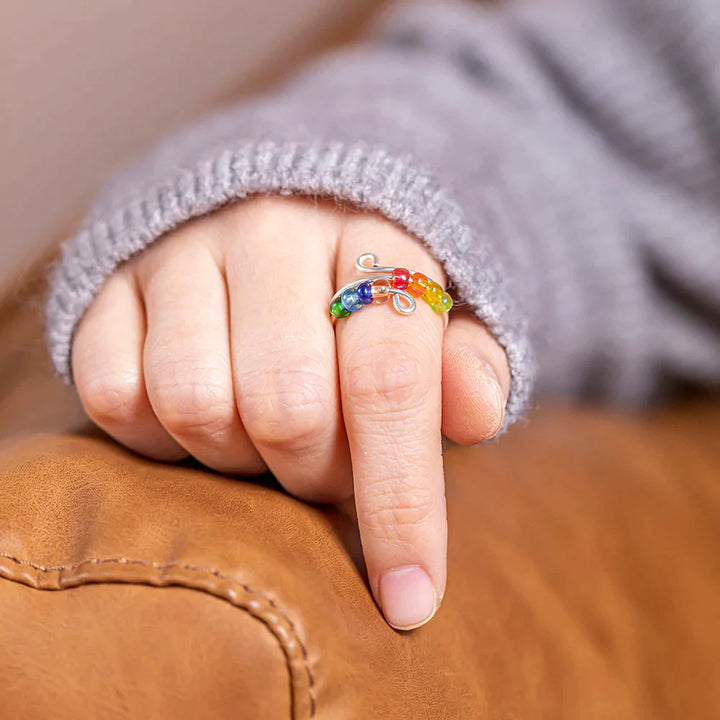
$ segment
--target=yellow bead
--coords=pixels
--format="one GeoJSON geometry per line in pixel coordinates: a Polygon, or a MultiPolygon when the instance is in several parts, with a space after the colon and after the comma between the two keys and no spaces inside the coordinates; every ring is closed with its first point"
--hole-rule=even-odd
{"type": "Polygon", "coordinates": [[[452,307],[453,302],[451,296],[443,290],[440,285],[430,280],[427,291],[423,294],[422,299],[425,300],[436,313],[441,314],[449,311],[452,307]]]}
{"type": "Polygon", "coordinates": [[[440,301],[444,292],[442,287],[437,283],[429,280],[427,289],[422,296],[422,299],[432,306],[440,301]]]}

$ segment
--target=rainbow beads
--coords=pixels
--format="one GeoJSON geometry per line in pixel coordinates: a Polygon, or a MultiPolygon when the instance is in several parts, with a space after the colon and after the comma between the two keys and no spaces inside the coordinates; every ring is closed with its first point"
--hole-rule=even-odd
{"type": "Polygon", "coordinates": [[[360,301],[364,306],[373,302],[372,283],[368,281],[363,283],[357,287],[357,294],[360,301]]]}
{"type": "Polygon", "coordinates": [[[453,304],[452,299],[449,294],[445,292],[441,286],[433,281],[429,281],[427,288],[422,297],[436,313],[441,314],[450,310],[453,304]]]}
{"type": "Polygon", "coordinates": [[[387,303],[390,298],[390,283],[384,279],[374,280],[372,284],[372,293],[374,302],[381,304],[387,303]]]}
{"type": "Polygon", "coordinates": [[[357,288],[351,287],[343,291],[340,299],[344,308],[351,313],[359,310],[362,308],[363,304],[359,298],[357,288]]]}
{"type": "Polygon", "coordinates": [[[394,268],[392,273],[391,286],[395,289],[400,290],[404,290],[408,287],[410,275],[410,272],[404,268],[394,268]]]}
{"type": "Polygon", "coordinates": [[[346,317],[350,315],[350,311],[346,310],[340,298],[332,302],[330,308],[330,312],[333,317],[337,318],[341,318],[346,317]]]}
{"type": "Polygon", "coordinates": [[[422,297],[431,307],[433,307],[440,302],[443,292],[443,288],[438,284],[432,281],[430,281],[426,290],[422,297]]]}
{"type": "Polygon", "coordinates": [[[416,299],[423,299],[438,315],[447,312],[453,307],[453,299],[442,287],[422,273],[413,271],[400,267],[380,267],[376,257],[371,253],[366,253],[358,258],[355,266],[359,271],[373,274],[371,278],[351,282],[336,293],[332,298],[329,309],[332,317],[337,319],[347,317],[367,305],[388,303],[392,295],[395,310],[402,314],[411,314],[416,308],[416,299]]]}
{"type": "Polygon", "coordinates": [[[439,314],[443,313],[448,312],[452,309],[453,305],[453,300],[451,296],[446,292],[444,292],[442,298],[437,302],[435,306],[432,306],[434,311],[439,314]]]}
{"type": "Polygon", "coordinates": [[[422,297],[428,288],[429,280],[427,276],[419,272],[415,272],[411,274],[408,290],[414,297],[422,297]]]}

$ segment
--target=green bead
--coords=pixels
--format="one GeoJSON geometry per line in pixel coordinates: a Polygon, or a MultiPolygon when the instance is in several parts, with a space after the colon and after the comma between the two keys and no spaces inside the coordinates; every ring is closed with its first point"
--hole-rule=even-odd
{"type": "Polygon", "coordinates": [[[338,318],[348,317],[351,313],[344,306],[341,299],[337,299],[331,304],[330,308],[330,312],[333,317],[338,318]]]}
{"type": "Polygon", "coordinates": [[[444,292],[443,295],[438,298],[434,299],[430,304],[432,308],[436,313],[441,314],[447,312],[451,309],[453,305],[453,301],[451,297],[448,293],[444,292]]]}

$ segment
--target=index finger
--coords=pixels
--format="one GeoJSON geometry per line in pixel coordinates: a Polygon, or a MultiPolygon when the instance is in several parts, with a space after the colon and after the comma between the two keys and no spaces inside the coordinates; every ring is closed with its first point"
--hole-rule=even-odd
{"type": "MultiPolygon", "coordinates": [[[[441,351],[444,322],[426,303],[418,301],[416,311],[408,316],[397,313],[390,303],[380,306],[373,305],[337,321],[338,358],[343,411],[352,460],[356,506],[362,543],[372,590],[389,624],[398,629],[410,629],[426,623],[436,612],[445,587],[447,538],[441,435],[441,351]]],[[[339,256],[338,277],[341,285],[360,277],[353,265],[360,254],[373,250],[383,265],[403,265],[443,282],[441,268],[415,239],[384,223],[382,232],[362,232],[363,223],[379,221],[370,219],[352,229],[350,238],[344,238],[339,256]]]]}

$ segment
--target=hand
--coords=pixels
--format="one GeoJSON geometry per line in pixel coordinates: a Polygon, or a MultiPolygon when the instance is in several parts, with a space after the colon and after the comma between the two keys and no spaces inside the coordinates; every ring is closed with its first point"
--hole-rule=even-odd
{"type": "Polygon", "coordinates": [[[313,502],[335,502],[354,494],[371,589],[391,626],[406,629],[425,623],[434,614],[443,596],[446,577],[446,525],[440,431],[457,443],[472,444],[493,436],[501,428],[510,379],[504,351],[474,317],[457,309],[441,317],[422,301],[413,315],[401,316],[388,305],[372,305],[333,326],[328,313],[329,300],[339,287],[359,277],[354,262],[363,252],[374,252],[382,264],[410,267],[445,285],[443,268],[418,241],[379,216],[304,199],[256,197],[184,225],[123,266],[107,282],[78,327],[73,348],[73,373],[80,398],[89,417],[120,442],[145,456],[172,462],[190,455],[222,473],[245,475],[271,471],[290,493],[313,502]]]}

